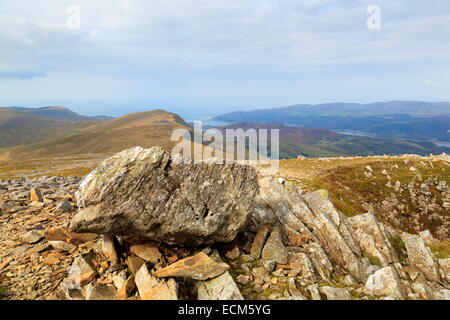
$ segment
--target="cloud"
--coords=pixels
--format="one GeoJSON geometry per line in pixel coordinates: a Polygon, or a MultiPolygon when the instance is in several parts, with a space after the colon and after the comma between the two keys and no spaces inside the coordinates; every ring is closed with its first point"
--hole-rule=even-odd
{"type": "MultiPolygon", "coordinates": [[[[98,77],[116,79],[135,84],[140,82],[157,83],[157,78],[179,78],[170,89],[184,91],[175,85],[185,86],[188,81],[214,83],[235,88],[237,96],[246,96],[233,82],[248,86],[247,81],[254,81],[255,94],[272,86],[272,93],[281,92],[293,98],[298,97],[294,86],[291,93],[277,86],[306,80],[313,82],[306,86],[316,93],[323,89],[320,81],[338,81],[339,76],[355,81],[354,88],[365,79],[376,76],[388,96],[391,89],[382,82],[402,81],[407,73],[413,80],[426,71],[428,82],[449,85],[448,78],[442,76],[437,66],[450,67],[450,14],[450,3],[446,0],[415,0],[376,0],[382,11],[382,29],[371,31],[366,28],[367,9],[374,1],[343,0],[338,3],[331,0],[211,0],[109,0],[87,1],[36,0],[31,3],[27,0],[5,0],[0,3],[0,91],[5,78],[59,77],[85,79],[98,77]],[[81,30],[69,30],[66,26],[67,18],[66,7],[75,4],[81,8],[81,30]]],[[[428,90],[438,90],[433,86],[424,84],[426,80],[422,79],[417,81],[428,90]]],[[[135,93],[145,100],[147,91],[143,88],[135,93]]],[[[219,96],[217,88],[210,88],[210,92],[217,92],[217,97],[226,96],[226,87],[219,96]]],[[[8,88],[19,93],[22,83],[18,83],[15,91],[9,82],[8,88]]],[[[436,91],[423,91],[423,95],[430,95],[436,91]]],[[[161,80],[169,86],[170,81],[161,80]]]]}

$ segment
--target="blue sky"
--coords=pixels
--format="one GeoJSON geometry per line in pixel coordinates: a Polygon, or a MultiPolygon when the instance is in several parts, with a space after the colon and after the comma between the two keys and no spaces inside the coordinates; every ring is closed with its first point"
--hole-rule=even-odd
{"type": "Polygon", "coordinates": [[[237,110],[281,106],[301,103],[346,102],[366,102],[394,100],[450,101],[450,0],[341,0],[100,0],[2,0],[0,4],[0,105],[32,106],[63,105],[88,115],[106,114],[115,116],[160,107],[179,113],[190,119],[237,110]],[[368,30],[365,23],[369,16],[366,11],[370,4],[381,8],[381,30],[368,30]],[[67,28],[67,7],[77,5],[81,10],[81,27],[78,31],[67,28]]]}

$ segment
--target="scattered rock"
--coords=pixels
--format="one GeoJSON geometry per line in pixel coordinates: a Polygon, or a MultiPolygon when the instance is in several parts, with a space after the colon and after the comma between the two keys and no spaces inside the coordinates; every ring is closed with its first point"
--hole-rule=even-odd
{"type": "Polygon", "coordinates": [[[92,258],[91,254],[85,254],[77,257],[74,261],[69,271],[69,274],[67,279],[67,283],[70,288],[75,288],[79,289],[87,284],[92,281],[96,273],[96,272],[91,264],[91,260],[92,258]]]}
{"type": "Polygon", "coordinates": [[[23,235],[22,240],[27,243],[32,244],[38,243],[40,241],[45,237],[40,233],[35,231],[30,231],[23,235]]]}
{"type": "Polygon", "coordinates": [[[281,232],[279,228],[275,228],[271,233],[261,253],[261,257],[266,260],[272,260],[280,264],[286,264],[288,261],[288,254],[286,249],[283,243],[282,236],[281,232]]]}
{"type": "Polygon", "coordinates": [[[324,286],[319,288],[320,293],[323,294],[326,298],[326,300],[351,300],[352,298],[350,294],[346,288],[336,288],[328,286],[324,286]]]}
{"type": "Polygon", "coordinates": [[[138,272],[145,263],[145,262],[146,261],[141,258],[136,256],[128,256],[126,260],[126,263],[128,267],[129,272],[134,275],[138,272]]]}
{"type": "Polygon", "coordinates": [[[30,202],[43,202],[43,197],[41,191],[37,189],[33,188],[32,188],[30,192],[30,202]]]}
{"type": "Polygon", "coordinates": [[[210,279],[216,277],[220,275],[229,269],[228,265],[224,263],[219,263],[215,261],[202,252],[194,256],[190,257],[180,260],[169,266],[159,270],[154,273],[155,276],[160,278],[167,277],[186,277],[191,278],[195,280],[205,280],[210,279]]]}
{"type": "Polygon", "coordinates": [[[250,253],[251,257],[255,259],[259,259],[261,255],[262,250],[270,233],[270,229],[268,225],[264,225],[259,228],[259,229],[253,241],[250,253]]]}
{"type": "Polygon", "coordinates": [[[145,260],[154,264],[158,263],[161,259],[161,254],[155,242],[149,242],[144,244],[132,245],[130,248],[130,252],[140,257],[145,260]]]}
{"type": "Polygon", "coordinates": [[[72,209],[72,205],[68,202],[67,201],[63,201],[57,205],[57,211],[65,213],[66,212],[70,212],[72,209]]]}
{"type": "Polygon", "coordinates": [[[102,246],[102,253],[106,256],[108,260],[112,262],[112,264],[116,264],[118,262],[118,258],[114,242],[114,238],[108,235],[104,235],[101,240],[102,246]]]}
{"type": "Polygon", "coordinates": [[[230,260],[234,260],[238,258],[239,258],[240,254],[240,251],[238,247],[236,245],[234,248],[226,253],[226,257],[230,260]]]}
{"type": "Polygon", "coordinates": [[[198,300],[244,300],[236,284],[231,276],[228,271],[219,276],[219,277],[206,281],[198,281],[198,300]]]}
{"type": "Polygon", "coordinates": [[[70,253],[76,250],[77,248],[77,246],[67,243],[63,241],[48,241],[48,244],[52,246],[55,249],[61,251],[69,252],[70,253]]]}
{"type": "Polygon", "coordinates": [[[113,300],[116,295],[117,292],[115,287],[111,285],[107,285],[101,284],[95,283],[97,284],[89,284],[86,288],[86,300],[113,300]]]}
{"type": "Polygon", "coordinates": [[[131,296],[130,295],[136,287],[134,276],[130,276],[118,289],[116,296],[115,295],[114,300],[125,300],[129,298],[131,296]]]}
{"type": "Polygon", "coordinates": [[[163,279],[159,279],[150,275],[146,265],[144,264],[137,273],[135,277],[135,282],[139,292],[141,300],[177,300],[177,295],[178,287],[174,279],[165,280],[163,279]]]}
{"type": "Polygon", "coordinates": [[[250,277],[245,275],[241,275],[243,274],[239,275],[236,279],[236,281],[243,285],[245,285],[250,281],[250,277]]]}

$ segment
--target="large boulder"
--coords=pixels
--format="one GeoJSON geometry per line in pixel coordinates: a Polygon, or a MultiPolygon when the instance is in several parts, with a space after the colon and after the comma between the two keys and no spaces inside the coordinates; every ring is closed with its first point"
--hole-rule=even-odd
{"type": "Polygon", "coordinates": [[[149,149],[137,147],[121,152],[106,160],[83,181],[76,195],[80,212],[73,218],[69,229],[74,232],[88,232],[121,236],[129,242],[141,242],[149,240],[155,240],[173,244],[198,245],[232,241],[238,232],[242,230],[248,222],[254,199],[258,192],[258,181],[256,171],[252,167],[234,164],[229,165],[200,163],[178,164],[162,148],[156,147],[149,149]]]}

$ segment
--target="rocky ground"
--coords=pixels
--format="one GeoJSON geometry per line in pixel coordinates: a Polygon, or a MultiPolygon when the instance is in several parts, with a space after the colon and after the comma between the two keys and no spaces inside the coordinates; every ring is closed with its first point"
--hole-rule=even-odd
{"type": "Polygon", "coordinates": [[[348,218],[337,210],[326,191],[304,192],[280,177],[257,177],[250,169],[239,166],[177,164],[160,150],[149,152],[133,149],[121,154],[90,175],[80,188],[81,178],[44,177],[33,179],[0,181],[0,299],[69,299],[73,300],[124,299],[285,299],[293,300],[410,299],[450,299],[450,247],[447,241],[436,239],[429,231],[407,233],[395,226],[381,223],[371,211],[348,218]],[[129,237],[130,231],[139,237],[129,237]]]}

